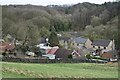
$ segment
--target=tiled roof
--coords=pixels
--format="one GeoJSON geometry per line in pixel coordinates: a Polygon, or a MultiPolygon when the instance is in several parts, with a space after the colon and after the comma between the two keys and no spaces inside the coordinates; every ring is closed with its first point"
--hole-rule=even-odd
{"type": "Polygon", "coordinates": [[[79,38],[75,38],[71,41],[76,41],[74,42],[79,43],[84,44],[87,40],[87,38],[77,37],[79,38]]]}
{"type": "Polygon", "coordinates": [[[48,50],[48,54],[55,54],[55,52],[59,49],[57,48],[53,48],[48,50]]]}
{"type": "Polygon", "coordinates": [[[103,40],[94,40],[92,44],[94,46],[100,46],[107,47],[109,44],[111,40],[105,40],[101,39],[103,40]]]}
{"type": "Polygon", "coordinates": [[[59,37],[59,40],[69,41],[70,39],[70,37],[59,37]]]}
{"type": "Polygon", "coordinates": [[[0,46],[0,50],[4,51],[7,50],[13,50],[15,47],[15,45],[11,43],[1,43],[0,46]]]}
{"type": "Polygon", "coordinates": [[[56,58],[68,58],[68,55],[72,54],[72,52],[73,51],[69,50],[66,49],[60,48],[55,52],[56,58]]]}

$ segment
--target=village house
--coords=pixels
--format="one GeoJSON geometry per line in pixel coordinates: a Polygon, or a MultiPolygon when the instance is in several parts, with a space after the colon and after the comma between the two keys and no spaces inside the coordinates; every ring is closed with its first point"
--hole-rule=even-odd
{"type": "Polygon", "coordinates": [[[71,45],[69,45],[70,43],[70,39],[72,38],[68,37],[59,37],[59,41],[60,45],[67,49],[69,49],[67,48],[71,45]]]}
{"type": "Polygon", "coordinates": [[[52,47],[48,46],[50,45],[46,45],[43,43],[40,44],[35,46],[38,47],[39,47],[41,53],[39,53],[43,55],[41,56],[47,58],[51,59],[55,59],[55,55],[54,54],[59,47],[58,46],[52,47]]]}
{"type": "Polygon", "coordinates": [[[0,52],[6,52],[6,51],[10,52],[14,50],[15,48],[15,47],[14,43],[10,42],[6,42],[2,41],[1,43],[0,41],[0,52]]]}
{"type": "Polygon", "coordinates": [[[69,54],[70,56],[72,52],[73,51],[69,50],[63,48],[59,48],[54,54],[55,54],[55,58],[56,58],[62,59],[65,58],[63,59],[68,58],[69,54]]]}
{"type": "MultiPolygon", "coordinates": [[[[70,55],[71,57],[71,58],[75,59],[81,57],[81,55],[75,50],[70,50],[62,48],[60,48],[56,50],[53,49],[50,51],[54,52],[51,54],[54,54],[56,59],[65,59],[69,58],[70,55]]],[[[50,54],[52,53],[47,53],[50,54]]]]}
{"type": "Polygon", "coordinates": [[[74,50],[73,52],[73,50],[69,50],[64,48],[60,48],[57,46],[53,47],[47,46],[41,44],[37,45],[36,46],[40,48],[40,50],[42,53],[42,58],[54,59],[59,58],[64,59],[69,57],[70,54],[72,57],[73,58],[77,58],[82,56],[78,53],[78,52],[74,50]]]}
{"type": "Polygon", "coordinates": [[[79,37],[71,39],[71,46],[74,46],[74,48],[78,48],[77,47],[81,49],[82,48],[89,48],[87,49],[92,48],[91,43],[92,45],[92,41],[88,38],[79,37]]]}
{"type": "Polygon", "coordinates": [[[114,40],[106,40],[100,39],[102,40],[95,40],[92,42],[92,46],[94,50],[99,50],[97,49],[102,50],[110,51],[115,49],[115,45],[114,40]]]}
{"type": "Polygon", "coordinates": [[[111,50],[113,51],[109,51],[101,53],[100,55],[102,58],[109,59],[111,61],[117,61],[118,57],[117,51],[115,50],[111,50]]]}
{"type": "Polygon", "coordinates": [[[0,51],[3,57],[4,56],[11,57],[15,57],[16,55],[15,50],[15,46],[12,44],[1,44],[3,45],[0,44],[1,45],[0,48],[1,48],[0,51]]]}

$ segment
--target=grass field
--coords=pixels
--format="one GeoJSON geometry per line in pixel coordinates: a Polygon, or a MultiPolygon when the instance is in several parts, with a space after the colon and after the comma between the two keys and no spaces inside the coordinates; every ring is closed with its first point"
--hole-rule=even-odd
{"type": "Polygon", "coordinates": [[[72,64],[70,64],[66,63],[68,64],[63,63],[55,64],[32,64],[28,63],[30,64],[24,63],[12,63],[2,62],[2,76],[5,78],[118,78],[118,67],[117,63],[115,64],[103,64],[87,63],[82,63],[76,64],[78,63],[72,64]]]}

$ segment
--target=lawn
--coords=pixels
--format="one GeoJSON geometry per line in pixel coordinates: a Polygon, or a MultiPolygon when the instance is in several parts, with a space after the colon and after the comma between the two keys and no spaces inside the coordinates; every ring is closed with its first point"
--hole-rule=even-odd
{"type": "Polygon", "coordinates": [[[24,63],[14,63],[2,62],[2,76],[5,78],[118,78],[118,68],[117,63],[115,64],[104,64],[88,63],[75,63],[73,64],[67,63],[68,64],[64,63],[60,63],[56,64],[58,63],[52,64],[36,64],[28,63],[30,64],[24,63]]]}

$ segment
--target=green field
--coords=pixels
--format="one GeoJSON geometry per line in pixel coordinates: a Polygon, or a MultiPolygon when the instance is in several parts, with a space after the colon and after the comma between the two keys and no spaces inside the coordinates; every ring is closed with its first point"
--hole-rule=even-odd
{"type": "Polygon", "coordinates": [[[12,63],[2,62],[2,76],[5,78],[118,78],[118,68],[117,63],[115,64],[103,64],[87,63],[80,63],[78,64],[79,63],[69,64],[62,63],[56,64],[58,63],[54,64],[32,64],[28,63],[30,64],[24,63],[12,63]]]}

